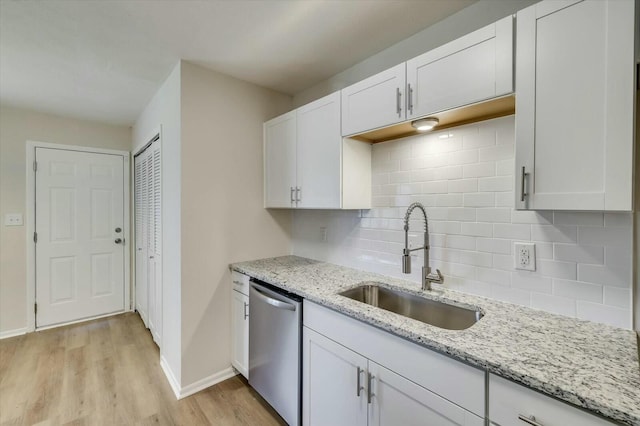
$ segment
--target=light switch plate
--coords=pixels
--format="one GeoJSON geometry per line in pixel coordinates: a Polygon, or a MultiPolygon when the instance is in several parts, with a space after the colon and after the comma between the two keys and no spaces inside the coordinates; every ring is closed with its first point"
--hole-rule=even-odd
{"type": "Polygon", "coordinates": [[[7,213],[9,214],[5,214],[5,220],[4,222],[5,226],[23,226],[23,215],[20,213],[7,213]]]}
{"type": "Polygon", "coordinates": [[[533,271],[537,270],[536,269],[535,243],[517,243],[517,241],[514,245],[515,249],[514,251],[515,255],[515,269],[533,271]]]}

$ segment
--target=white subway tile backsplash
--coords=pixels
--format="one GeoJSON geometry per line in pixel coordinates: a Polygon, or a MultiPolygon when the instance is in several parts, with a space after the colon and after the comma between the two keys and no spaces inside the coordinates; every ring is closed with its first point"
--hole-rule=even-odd
{"type": "Polygon", "coordinates": [[[496,161],[496,174],[499,176],[513,176],[515,168],[515,161],[511,157],[511,159],[496,161]]]}
{"type": "Polygon", "coordinates": [[[605,285],[626,288],[630,288],[629,284],[631,280],[631,269],[612,267],[604,265],[578,264],[578,279],[582,281],[601,284],[605,285]]]}
{"type": "Polygon", "coordinates": [[[603,212],[573,212],[555,211],[553,214],[553,223],[557,225],[575,225],[598,226],[604,226],[603,212]]]}
{"type": "Polygon", "coordinates": [[[577,267],[576,263],[570,262],[563,262],[551,260],[541,259],[537,261],[537,270],[541,275],[556,278],[576,280],[577,278],[577,267]]]}
{"type": "Polygon", "coordinates": [[[628,329],[631,322],[631,313],[629,309],[625,309],[578,300],[577,302],[577,318],[598,322],[628,329]]]}
{"type": "Polygon", "coordinates": [[[614,226],[629,227],[632,225],[633,215],[632,213],[622,212],[613,212],[609,213],[604,213],[604,223],[606,227],[614,226]]]}
{"type": "Polygon", "coordinates": [[[631,289],[627,288],[620,288],[608,286],[604,288],[604,304],[607,305],[614,306],[622,308],[627,308],[631,300],[631,289]]]}
{"type": "Polygon", "coordinates": [[[511,210],[511,223],[536,224],[553,224],[553,212],[545,211],[533,211],[511,210]]]}
{"type": "Polygon", "coordinates": [[[510,144],[503,145],[498,145],[490,147],[484,148],[479,148],[479,162],[489,161],[493,161],[509,159],[513,158],[514,152],[514,145],[510,144]]]}
{"type": "Polygon", "coordinates": [[[495,299],[507,302],[525,306],[530,306],[531,302],[531,292],[524,290],[510,287],[506,287],[498,285],[492,285],[491,290],[491,297],[495,299]]]}
{"type": "MultiPolygon", "coordinates": [[[[413,202],[422,202],[427,208],[430,228],[431,266],[440,269],[445,276],[445,287],[571,316],[627,327],[631,327],[632,217],[630,213],[514,211],[514,117],[504,117],[442,131],[373,145],[372,168],[373,209],[357,211],[297,210],[293,212],[293,253],[419,282],[422,254],[417,252],[413,255],[413,273],[402,275],[400,261],[404,242],[403,219],[407,206],[413,202]],[[513,244],[518,241],[533,241],[536,246],[537,270],[532,272],[515,270],[513,244]],[[327,227],[328,242],[321,241],[319,226],[327,227]],[[446,140],[438,137],[444,133],[454,135],[446,140]]],[[[414,248],[422,244],[422,222],[418,214],[412,216],[409,240],[414,248]]]]}
{"type": "Polygon", "coordinates": [[[568,316],[576,316],[576,300],[552,295],[533,292],[531,296],[531,307],[558,314],[568,316]]]}
{"type": "Polygon", "coordinates": [[[508,287],[511,283],[511,272],[495,269],[478,267],[476,270],[476,276],[477,280],[489,283],[503,285],[508,287]]]}
{"type": "Polygon", "coordinates": [[[502,239],[482,238],[478,238],[476,242],[477,250],[479,251],[500,254],[504,254],[508,255],[512,253],[511,249],[513,244],[511,240],[502,239]]]}
{"type": "Polygon", "coordinates": [[[476,192],[478,189],[478,179],[459,179],[457,180],[449,180],[448,191],[450,193],[457,193],[476,192]]]}
{"type": "Polygon", "coordinates": [[[465,235],[484,237],[491,237],[493,234],[492,224],[488,223],[465,222],[461,224],[461,233],[465,235]]]}
{"type": "Polygon", "coordinates": [[[511,222],[511,209],[507,208],[481,208],[477,210],[477,222],[503,223],[507,223],[511,222]]]}
{"type": "Polygon", "coordinates": [[[580,226],[578,234],[578,242],[581,244],[610,246],[620,246],[631,249],[632,234],[627,227],[592,227],[580,226]]]}
{"type": "Polygon", "coordinates": [[[485,163],[465,164],[463,167],[463,178],[484,177],[488,177],[495,176],[496,172],[496,164],[493,162],[489,162],[485,163]]]}
{"type": "Polygon", "coordinates": [[[495,206],[495,193],[464,193],[464,207],[490,207],[495,206]]]}
{"type": "Polygon", "coordinates": [[[493,224],[493,236],[497,238],[505,238],[517,240],[530,240],[531,234],[531,229],[530,225],[522,224],[493,224]]]}
{"type": "Polygon", "coordinates": [[[543,293],[552,293],[552,279],[547,277],[541,277],[533,273],[530,273],[526,271],[514,271],[512,274],[511,282],[512,287],[543,293]]]}
{"type": "Polygon", "coordinates": [[[562,244],[556,243],[554,246],[554,259],[562,261],[569,261],[581,263],[602,264],[604,263],[604,247],[600,246],[577,245],[573,244],[562,244]]]}
{"type": "Polygon", "coordinates": [[[498,192],[494,194],[496,195],[495,199],[495,206],[498,207],[508,207],[512,208],[515,206],[515,202],[514,195],[512,192],[498,192]]]}
{"type": "Polygon", "coordinates": [[[553,279],[553,294],[563,297],[594,302],[599,303],[603,302],[603,285],[581,282],[571,280],[553,279]]]}
{"type": "Polygon", "coordinates": [[[509,176],[500,176],[496,177],[487,177],[478,179],[478,191],[484,192],[491,191],[499,192],[504,191],[511,191],[513,188],[513,178],[509,176]]]}
{"type": "Polygon", "coordinates": [[[542,241],[566,243],[576,243],[577,239],[577,227],[575,226],[538,225],[531,225],[531,240],[536,241],[542,241]]]}

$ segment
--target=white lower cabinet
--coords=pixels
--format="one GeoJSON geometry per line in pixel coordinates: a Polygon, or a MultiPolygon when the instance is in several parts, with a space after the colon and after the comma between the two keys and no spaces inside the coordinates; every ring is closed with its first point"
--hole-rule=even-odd
{"type": "Polygon", "coordinates": [[[493,425],[506,426],[540,425],[547,426],[565,426],[569,425],[592,426],[613,426],[613,423],[527,388],[492,374],[489,377],[489,406],[490,420],[493,425]]]}
{"type": "Polygon", "coordinates": [[[369,425],[373,426],[418,425],[453,425],[480,426],[484,425],[485,372],[476,369],[312,303],[305,301],[305,325],[303,329],[303,424],[309,426],[332,425],[369,425]]]}
{"type": "Polygon", "coordinates": [[[233,271],[232,276],[233,287],[232,294],[232,364],[244,377],[248,379],[248,367],[249,325],[249,298],[248,294],[249,282],[249,277],[243,274],[233,271]]]}

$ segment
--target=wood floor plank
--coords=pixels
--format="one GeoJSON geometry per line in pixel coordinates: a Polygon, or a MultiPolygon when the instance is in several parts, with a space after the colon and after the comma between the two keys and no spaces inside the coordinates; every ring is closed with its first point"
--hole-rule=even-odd
{"type": "Polygon", "coordinates": [[[35,425],[111,426],[116,425],[194,425],[265,426],[286,424],[239,375],[181,400],[176,399],[159,365],[159,351],[138,315],[132,312],[120,315],[24,335],[0,341],[0,426],[35,425]]]}

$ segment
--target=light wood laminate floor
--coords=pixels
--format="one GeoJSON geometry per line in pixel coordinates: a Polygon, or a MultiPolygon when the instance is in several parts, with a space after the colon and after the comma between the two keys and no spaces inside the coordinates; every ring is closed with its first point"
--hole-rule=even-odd
{"type": "Polygon", "coordinates": [[[145,425],[150,424],[175,425],[280,425],[285,423],[244,380],[237,376],[184,399],[177,401],[159,365],[159,351],[138,315],[134,312],[30,334],[0,341],[0,425],[145,425]]]}

